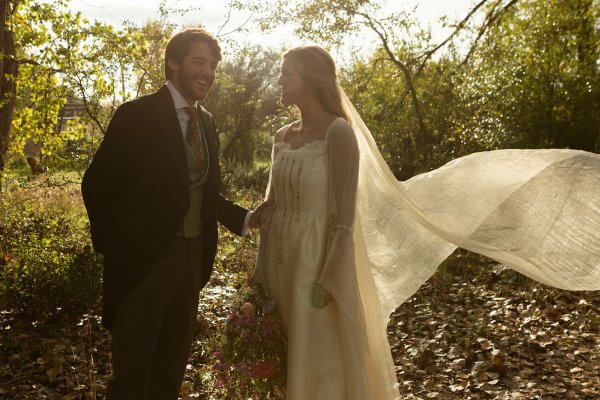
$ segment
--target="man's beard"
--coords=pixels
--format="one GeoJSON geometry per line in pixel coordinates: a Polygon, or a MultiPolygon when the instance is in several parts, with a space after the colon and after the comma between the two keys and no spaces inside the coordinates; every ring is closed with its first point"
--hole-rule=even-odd
{"type": "Polygon", "coordinates": [[[184,96],[198,101],[203,100],[212,86],[212,79],[203,77],[195,77],[190,74],[184,69],[180,71],[178,79],[181,89],[184,93],[183,92],[184,96]],[[193,88],[196,80],[203,80],[208,83],[208,87],[205,92],[199,95],[193,88]]]}

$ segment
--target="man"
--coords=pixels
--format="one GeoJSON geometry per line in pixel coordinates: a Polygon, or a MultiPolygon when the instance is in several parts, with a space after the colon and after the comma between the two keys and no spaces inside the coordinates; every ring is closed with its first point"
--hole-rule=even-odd
{"type": "Polygon", "coordinates": [[[119,107],[110,123],[105,137],[83,179],[82,190],[91,225],[92,240],[95,250],[104,254],[103,326],[112,331],[112,356],[114,373],[109,383],[107,398],[111,400],[132,399],[177,399],[195,331],[199,293],[210,277],[217,244],[217,220],[237,234],[242,234],[250,214],[244,209],[224,199],[219,193],[220,176],[214,118],[196,102],[205,98],[215,80],[216,69],[221,58],[220,48],[213,36],[201,29],[189,29],[175,35],[168,43],[165,54],[165,74],[168,82],[155,93],[128,102],[119,107]]]}

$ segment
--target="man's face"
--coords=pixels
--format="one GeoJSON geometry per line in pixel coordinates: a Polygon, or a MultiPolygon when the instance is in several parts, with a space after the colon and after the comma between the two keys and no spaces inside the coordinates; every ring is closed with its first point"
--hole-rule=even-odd
{"type": "Polygon", "coordinates": [[[172,72],[170,80],[190,105],[196,101],[204,99],[213,85],[216,77],[216,70],[218,65],[218,61],[215,57],[209,45],[203,42],[193,42],[189,51],[180,64],[173,60],[168,60],[169,66],[172,72]]]}

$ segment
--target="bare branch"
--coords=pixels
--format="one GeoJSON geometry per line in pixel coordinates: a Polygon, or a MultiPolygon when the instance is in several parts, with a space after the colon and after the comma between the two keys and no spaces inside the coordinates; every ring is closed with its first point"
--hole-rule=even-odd
{"type": "Polygon", "coordinates": [[[369,81],[374,78],[373,77],[375,74],[375,70],[379,64],[390,60],[386,58],[378,58],[373,60],[372,61],[372,66],[369,74],[369,78],[366,80],[369,81]]]}
{"type": "Polygon", "coordinates": [[[396,57],[390,47],[386,30],[379,21],[374,21],[369,15],[362,13],[356,13],[367,21],[367,25],[379,36],[384,49],[388,56],[389,60],[393,62],[402,72],[408,89],[411,96],[414,113],[419,126],[419,140],[424,146],[427,157],[429,158],[430,149],[426,144],[430,142],[429,137],[429,133],[424,123],[421,112],[419,102],[410,71],[408,67],[396,57]]]}
{"type": "Polygon", "coordinates": [[[415,74],[415,77],[419,75],[425,66],[427,62],[432,56],[436,52],[443,47],[455,36],[460,32],[472,17],[483,5],[490,0],[482,0],[474,7],[471,10],[463,20],[461,20],[456,28],[444,41],[439,44],[434,48],[426,52],[421,56],[416,59],[423,59],[415,74]]]}
{"type": "Polygon", "coordinates": [[[364,84],[368,84],[374,78],[376,71],[375,71],[378,65],[387,61],[391,61],[387,58],[380,57],[382,58],[378,58],[370,60],[369,64],[369,68],[367,76],[368,77],[364,79],[364,84]]]}
{"type": "Polygon", "coordinates": [[[223,34],[217,35],[219,37],[224,37],[229,35],[235,32],[242,30],[252,19],[255,14],[254,11],[243,23],[236,28],[228,32],[223,34]]]}
{"type": "Polygon", "coordinates": [[[483,25],[481,26],[477,36],[472,45],[467,55],[459,65],[458,68],[460,68],[468,62],[475,51],[480,40],[483,36],[501,16],[505,14],[510,8],[516,4],[520,0],[512,0],[507,4],[503,8],[497,12],[495,11],[500,2],[500,0],[498,2],[487,15],[483,25]]]}
{"type": "Polygon", "coordinates": [[[85,88],[79,76],[75,76],[75,80],[79,89],[85,108],[86,112],[92,121],[98,126],[104,136],[106,133],[106,129],[103,127],[96,114],[92,112],[90,104],[85,93],[85,88]]]}
{"type": "Polygon", "coordinates": [[[221,32],[229,22],[231,18],[231,15],[233,7],[232,3],[230,1],[226,18],[222,25],[219,27],[215,36],[218,37],[219,37],[221,32]]]}
{"type": "MultiPolygon", "coordinates": [[[[466,25],[480,8],[491,0],[482,0],[472,8],[468,14],[458,24],[453,32],[442,42],[432,49],[427,51],[417,58],[417,60],[421,60],[421,62],[415,73],[415,77],[419,76],[425,67],[428,61],[433,55],[435,53],[450,42],[459,32],[463,30],[466,25]]],[[[502,0],[498,0],[486,16],[484,21],[478,32],[478,35],[471,46],[467,56],[459,65],[459,68],[468,61],[474,52],[479,41],[495,21],[511,7],[516,4],[519,0],[513,0],[503,7],[501,11],[495,12],[502,0]]]]}
{"type": "MultiPolygon", "coordinates": [[[[136,58],[134,58],[133,61],[136,66],[143,72],[138,82],[138,86],[136,90],[136,94],[135,97],[138,97],[144,82],[145,77],[151,75],[141,62],[136,58]]],[[[157,36],[154,43],[153,50],[151,53],[149,62],[150,66],[154,61],[154,57],[156,54],[161,40],[161,36],[157,36]]],[[[160,21],[160,28],[159,32],[162,34],[164,32],[166,23],[166,16],[163,15],[162,19],[160,21]]]]}

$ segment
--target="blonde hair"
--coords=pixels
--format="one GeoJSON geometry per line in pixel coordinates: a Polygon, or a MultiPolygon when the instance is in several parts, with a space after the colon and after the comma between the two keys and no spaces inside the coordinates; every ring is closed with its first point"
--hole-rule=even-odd
{"type": "Polygon", "coordinates": [[[318,46],[301,46],[289,50],[284,53],[282,58],[291,62],[307,85],[311,87],[315,96],[323,108],[328,112],[332,114],[343,118],[349,121],[349,117],[343,108],[340,93],[338,88],[336,67],[333,59],[327,51],[318,46]]]}

